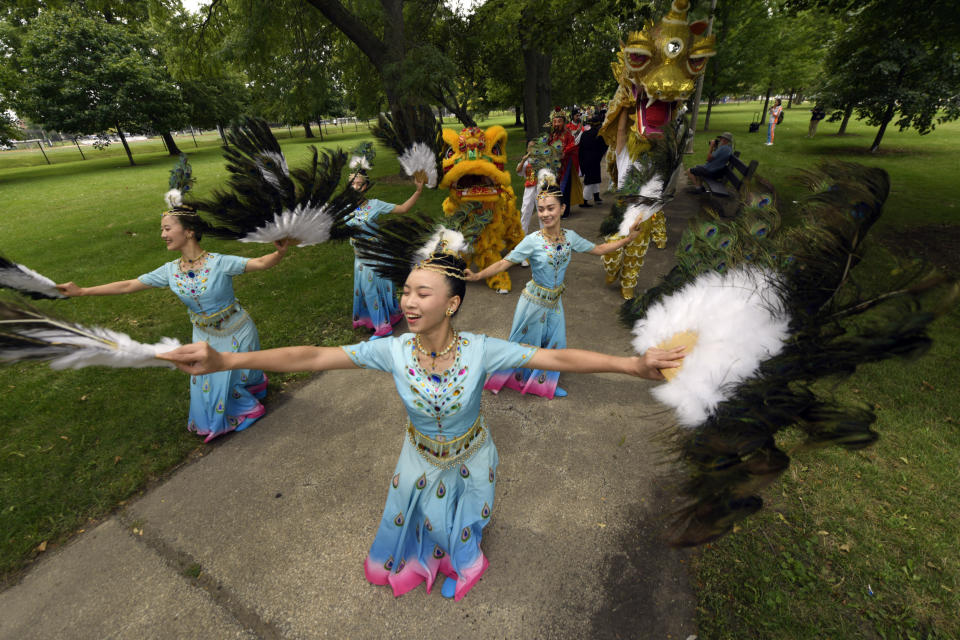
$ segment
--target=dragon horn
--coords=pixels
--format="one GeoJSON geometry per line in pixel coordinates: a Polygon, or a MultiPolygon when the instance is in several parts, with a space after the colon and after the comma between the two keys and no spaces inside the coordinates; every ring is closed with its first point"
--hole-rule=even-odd
{"type": "Polygon", "coordinates": [[[670,10],[662,21],[666,23],[676,23],[687,24],[687,14],[689,7],[689,0],[673,0],[670,10]]]}

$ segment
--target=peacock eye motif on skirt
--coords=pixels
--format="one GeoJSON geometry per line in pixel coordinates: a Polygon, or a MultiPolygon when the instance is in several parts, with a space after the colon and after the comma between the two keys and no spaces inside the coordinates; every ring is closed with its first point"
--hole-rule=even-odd
{"type": "Polygon", "coordinates": [[[398,488],[399,484],[399,473],[393,476],[392,483],[393,488],[398,488]]]}
{"type": "Polygon", "coordinates": [[[396,573],[400,573],[403,569],[405,566],[405,559],[401,559],[396,569],[396,573]]]}
{"type": "Polygon", "coordinates": [[[432,532],[433,530],[432,524],[430,523],[429,518],[426,518],[424,522],[424,529],[429,532],[432,532]]]}
{"type": "Polygon", "coordinates": [[[495,475],[494,471],[492,467],[490,467],[489,470],[489,482],[492,483],[495,481],[495,475]]]}
{"type": "Polygon", "coordinates": [[[393,568],[394,564],[394,559],[392,554],[384,564],[383,566],[385,570],[389,572],[393,568]]]}
{"type": "Polygon", "coordinates": [[[471,531],[470,527],[465,527],[462,531],[460,536],[461,542],[466,542],[470,539],[471,535],[471,531]]]}
{"type": "Polygon", "coordinates": [[[491,511],[489,504],[485,502],[484,506],[481,512],[481,516],[486,519],[490,517],[491,511]]]}
{"type": "Polygon", "coordinates": [[[468,478],[470,476],[470,472],[469,469],[464,465],[466,464],[461,464],[459,471],[460,475],[464,478],[468,478]]]}
{"type": "Polygon", "coordinates": [[[225,406],[223,400],[221,400],[223,399],[219,400],[215,408],[216,413],[220,414],[224,413],[225,410],[225,406]]]}
{"type": "Polygon", "coordinates": [[[417,490],[421,490],[425,488],[427,482],[425,473],[417,480],[416,485],[417,490]]]}
{"type": "Polygon", "coordinates": [[[395,517],[393,521],[395,525],[399,527],[403,526],[404,522],[404,518],[402,513],[398,513],[395,517]]]}
{"type": "Polygon", "coordinates": [[[204,381],[201,388],[202,392],[207,393],[209,392],[211,387],[210,388],[209,380],[204,380],[204,381]]]}
{"type": "Polygon", "coordinates": [[[435,545],[434,548],[433,553],[433,557],[437,559],[441,559],[445,556],[445,552],[437,545],[435,545]]]}
{"type": "Polygon", "coordinates": [[[446,489],[444,484],[441,480],[438,485],[436,493],[436,497],[442,499],[446,493],[446,489]]]}

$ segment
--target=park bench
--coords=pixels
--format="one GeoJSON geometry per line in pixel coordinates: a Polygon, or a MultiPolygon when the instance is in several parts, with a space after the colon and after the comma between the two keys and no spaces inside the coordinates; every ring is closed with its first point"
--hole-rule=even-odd
{"type": "MultiPolygon", "coordinates": [[[[721,215],[725,215],[724,210],[724,200],[740,193],[742,185],[754,175],[758,166],[758,161],[754,160],[746,165],[740,158],[740,151],[735,151],[728,162],[721,180],[703,179],[702,184],[705,194],[709,196],[713,205],[721,215]]],[[[735,199],[737,206],[739,206],[739,199],[735,199]]]]}

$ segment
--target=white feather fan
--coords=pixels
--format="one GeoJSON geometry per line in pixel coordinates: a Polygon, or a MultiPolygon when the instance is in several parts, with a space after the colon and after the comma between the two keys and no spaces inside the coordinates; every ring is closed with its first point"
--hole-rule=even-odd
{"type": "Polygon", "coordinates": [[[398,158],[399,162],[408,176],[415,176],[418,172],[424,177],[428,188],[435,188],[438,180],[437,165],[436,157],[432,149],[426,144],[422,142],[416,142],[407,149],[398,158]]]}

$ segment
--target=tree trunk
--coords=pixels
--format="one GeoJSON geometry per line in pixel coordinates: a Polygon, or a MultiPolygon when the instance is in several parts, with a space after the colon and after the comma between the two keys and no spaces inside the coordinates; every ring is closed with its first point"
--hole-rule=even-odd
{"type": "Polygon", "coordinates": [[[318,130],[321,143],[324,139],[324,130],[322,122],[323,122],[322,116],[316,115],[316,120],[318,124],[318,130]]]}
{"type": "Polygon", "coordinates": [[[788,97],[788,103],[786,106],[787,109],[790,109],[792,106],[794,94],[794,90],[792,88],[788,97]]]}
{"type": "Polygon", "coordinates": [[[843,118],[839,129],[837,135],[844,135],[846,131],[847,126],[851,116],[854,108],[853,103],[846,105],[844,112],[843,118]]]}
{"type": "Polygon", "coordinates": [[[126,152],[129,162],[130,166],[135,166],[134,160],[126,139],[119,122],[117,124],[117,133],[121,140],[123,146],[126,152]]]}
{"type": "Polygon", "coordinates": [[[217,123],[216,127],[219,134],[222,140],[224,147],[229,147],[229,143],[226,137],[224,128],[221,123],[217,123]]]}
{"type": "Polygon", "coordinates": [[[537,102],[538,116],[533,123],[535,137],[539,132],[539,127],[549,119],[553,108],[551,96],[551,91],[550,72],[552,64],[552,54],[537,52],[538,61],[537,64],[537,102]]]}
{"type": "Polygon", "coordinates": [[[309,121],[304,121],[303,125],[305,132],[305,137],[309,139],[309,138],[313,138],[315,137],[312,131],[309,121]]]}
{"type": "Polygon", "coordinates": [[[764,104],[762,111],[760,123],[761,126],[766,123],[767,111],[769,103],[771,92],[772,94],[772,87],[768,87],[764,104]]]}
{"type": "Polygon", "coordinates": [[[704,121],[703,131],[708,131],[709,129],[710,118],[713,102],[714,104],[714,99],[712,96],[708,96],[708,103],[704,121]]]}
{"type": "Polygon", "coordinates": [[[870,149],[871,153],[875,153],[879,148],[882,138],[889,123],[891,121],[895,111],[895,101],[891,100],[886,109],[879,129],[870,149]]]}
{"type": "Polygon", "coordinates": [[[178,156],[181,154],[181,151],[176,144],[171,133],[168,131],[166,131],[160,134],[166,146],[169,155],[178,156]]]}
{"type": "Polygon", "coordinates": [[[514,126],[519,127],[523,126],[522,118],[521,117],[522,107],[518,105],[514,107],[515,117],[515,121],[514,126]]]}
{"type": "Polygon", "coordinates": [[[537,73],[536,52],[530,49],[524,49],[523,54],[525,75],[523,89],[523,104],[526,138],[531,139],[537,136],[538,111],[537,104],[537,73]]]}

